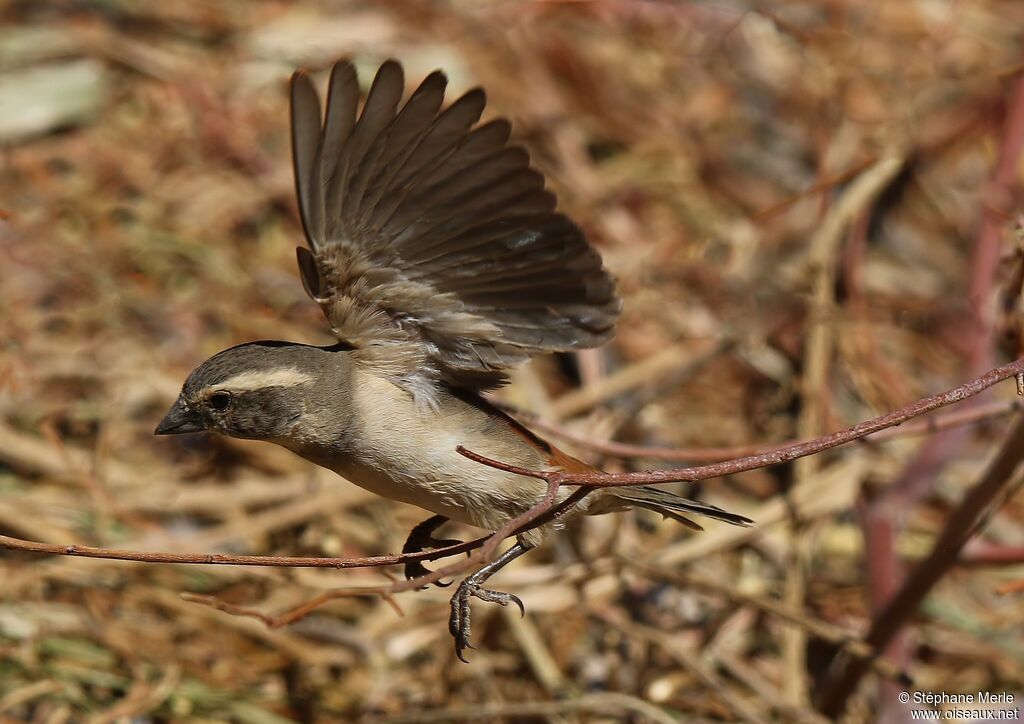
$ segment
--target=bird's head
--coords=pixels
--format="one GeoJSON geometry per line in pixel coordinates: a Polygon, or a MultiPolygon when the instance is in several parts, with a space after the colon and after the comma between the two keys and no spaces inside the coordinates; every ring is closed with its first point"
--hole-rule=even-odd
{"type": "Polygon", "coordinates": [[[179,396],[154,432],[158,435],[211,431],[237,438],[282,441],[295,437],[296,429],[317,401],[317,383],[327,371],[336,372],[344,355],[332,354],[332,349],[280,342],[255,342],[227,349],[205,361],[189,375],[179,396]]]}

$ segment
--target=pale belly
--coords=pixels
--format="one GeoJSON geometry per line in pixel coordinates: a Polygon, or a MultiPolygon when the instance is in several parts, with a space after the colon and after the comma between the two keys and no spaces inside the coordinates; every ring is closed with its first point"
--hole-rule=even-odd
{"type": "Polygon", "coordinates": [[[544,458],[504,422],[498,423],[484,411],[453,399],[438,412],[416,404],[405,392],[387,380],[363,372],[361,381],[353,387],[352,407],[362,411],[353,433],[344,442],[344,455],[310,447],[294,451],[354,483],[382,497],[411,504],[462,523],[493,531],[541,499],[547,487],[543,481],[490,468],[464,457],[455,450],[460,445],[494,459],[531,468],[544,466],[544,458]]]}
{"type": "MultiPolygon", "coordinates": [[[[456,521],[487,529],[500,527],[511,518],[523,512],[542,497],[546,486],[542,481],[499,471],[469,460],[455,452],[455,446],[426,448],[416,444],[404,445],[398,441],[386,450],[367,450],[353,459],[329,466],[337,473],[353,483],[380,496],[417,506],[456,521]]],[[[498,453],[482,450],[478,444],[474,449],[489,457],[498,453]]]]}

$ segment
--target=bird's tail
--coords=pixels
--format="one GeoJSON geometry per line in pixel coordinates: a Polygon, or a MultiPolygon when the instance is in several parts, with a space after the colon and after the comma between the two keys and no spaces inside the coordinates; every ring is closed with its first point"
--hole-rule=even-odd
{"type": "MultiPolygon", "coordinates": [[[[731,524],[746,527],[754,522],[744,516],[726,511],[716,506],[691,500],[662,489],[649,486],[639,486],[608,489],[607,497],[615,500],[607,501],[617,507],[639,507],[654,511],[679,522],[695,530],[703,530],[700,525],[687,518],[684,514],[692,514],[720,520],[731,524]]],[[[592,512],[604,512],[596,510],[592,512]]]]}

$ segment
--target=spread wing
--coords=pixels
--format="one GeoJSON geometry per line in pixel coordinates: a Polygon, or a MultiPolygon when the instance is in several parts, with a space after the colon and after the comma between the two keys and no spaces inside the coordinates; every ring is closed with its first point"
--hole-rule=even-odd
{"type": "Polygon", "coordinates": [[[510,125],[503,119],[477,125],[486,102],[482,90],[472,90],[441,110],[447,79],[439,72],[430,74],[402,106],[404,79],[400,64],[390,60],[380,67],[359,114],[359,92],[355,69],[349,62],[338,62],[331,73],[325,114],[309,76],[298,71],[291,81],[291,109],[294,168],[302,220],[310,248],[298,248],[299,269],[308,294],[321,305],[336,335],[384,373],[413,385],[443,381],[475,390],[501,385],[505,370],[522,362],[534,353],[597,346],[610,338],[621,305],[599,255],[571,220],[555,211],[556,201],[523,149],[509,144],[510,125]]]}

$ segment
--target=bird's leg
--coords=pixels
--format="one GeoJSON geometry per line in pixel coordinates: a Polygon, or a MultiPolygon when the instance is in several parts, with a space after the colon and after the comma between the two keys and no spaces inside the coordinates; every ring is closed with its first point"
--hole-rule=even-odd
{"type": "Polygon", "coordinates": [[[525,615],[525,609],[521,600],[513,594],[483,588],[483,584],[495,573],[507,564],[529,551],[531,547],[518,542],[491,563],[464,579],[457,589],[450,602],[451,609],[449,625],[450,632],[454,639],[456,655],[462,661],[468,663],[463,654],[464,649],[473,647],[471,643],[471,615],[469,601],[471,597],[505,606],[511,602],[517,605],[522,615],[525,615]]]}
{"type": "MultiPolygon", "coordinates": [[[[432,535],[435,530],[450,519],[442,515],[435,515],[417,525],[411,530],[403,547],[402,553],[419,553],[428,548],[432,549],[441,548],[462,543],[462,541],[453,539],[435,539],[432,535]]],[[[408,581],[431,572],[418,561],[410,561],[405,563],[404,575],[408,581]]],[[[439,587],[445,587],[451,585],[451,581],[445,582],[438,581],[434,583],[439,587]]]]}

